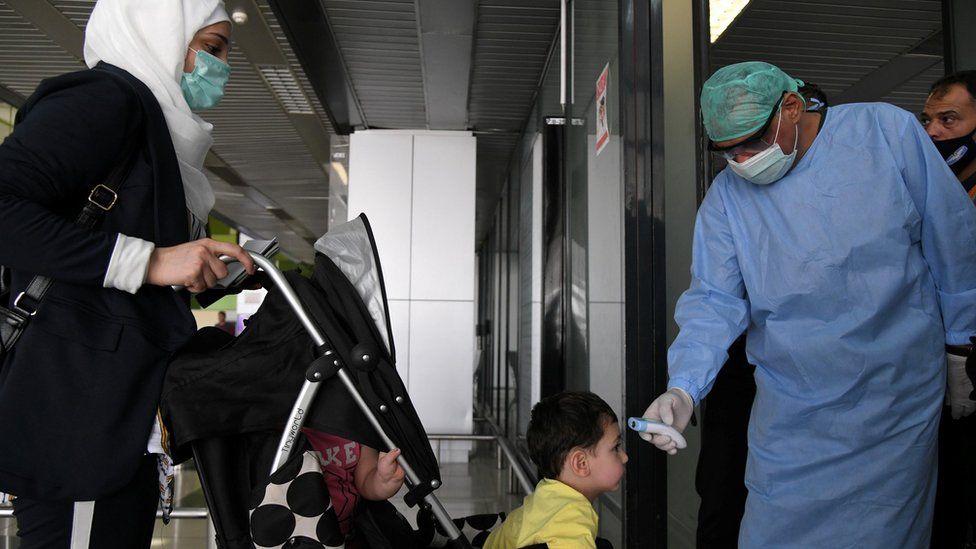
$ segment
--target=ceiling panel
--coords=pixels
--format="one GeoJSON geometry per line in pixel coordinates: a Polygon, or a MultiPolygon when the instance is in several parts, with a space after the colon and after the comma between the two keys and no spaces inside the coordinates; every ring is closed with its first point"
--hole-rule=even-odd
{"type": "Polygon", "coordinates": [[[559,1],[519,0],[487,0],[479,2],[469,105],[469,119],[473,130],[493,130],[497,129],[521,131],[535,98],[535,93],[559,22],[559,1]]]}
{"type": "Polygon", "coordinates": [[[933,83],[944,75],[944,69],[941,64],[937,64],[888,94],[880,100],[891,103],[917,114],[920,112],[932,83],[933,83]]]}
{"type": "Polygon", "coordinates": [[[56,7],[68,18],[80,28],[84,30],[91,12],[97,0],[50,0],[50,3],[56,7]]]}
{"type": "Polygon", "coordinates": [[[265,21],[268,25],[277,42],[279,47],[288,61],[292,72],[296,77],[305,95],[309,100],[314,110],[331,136],[334,136],[334,126],[327,112],[323,107],[308,80],[295,53],[291,47],[284,32],[267,0],[257,0],[257,4],[265,21]]]}
{"type": "Polygon", "coordinates": [[[0,84],[9,89],[25,97],[30,95],[42,79],[84,68],[82,61],[69,54],[11,8],[0,1],[0,84]]]}
{"type": "MultiPolygon", "coordinates": [[[[818,84],[830,97],[837,98],[852,86],[885,72],[876,73],[900,56],[911,52],[939,33],[942,25],[941,0],[861,0],[857,2],[846,0],[752,0],[710,50],[712,70],[728,64],[750,60],[762,60],[775,64],[792,76],[818,84]]],[[[876,100],[887,100],[913,111],[918,110],[924,102],[928,85],[942,74],[941,51],[936,51],[930,67],[891,89],[876,100]]]]}
{"type": "Polygon", "coordinates": [[[415,5],[413,0],[322,0],[331,26],[346,66],[352,86],[362,108],[367,127],[401,129],[426,128],[426,112],[415,5]]]}
{"type": "Polygon", "coordinates": [[[469,102],[469,122],[477,137],[477,200],[476,235],[483,236],[491,221],[490,216],[506,179],[513,150],[535,103],[537,92],[558,27],[560,11],[558,0],[483,0],[478,3],[469,102]]]}

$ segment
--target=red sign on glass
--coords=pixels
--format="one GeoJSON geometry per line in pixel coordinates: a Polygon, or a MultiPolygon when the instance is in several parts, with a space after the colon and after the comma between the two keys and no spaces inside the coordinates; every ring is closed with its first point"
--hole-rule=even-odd
{"type": "Polygon", "coordinates": [[[595,103],[596,107],[596,153],[598,156],[608,143],[610,138],[607,109],[607,90],[609,67],[609,62],[601,73],[596,83],[596,99],[595,103]]]}

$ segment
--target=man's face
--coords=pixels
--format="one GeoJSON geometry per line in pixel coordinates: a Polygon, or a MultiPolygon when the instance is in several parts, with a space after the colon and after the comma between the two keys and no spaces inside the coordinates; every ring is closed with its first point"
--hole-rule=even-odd
{"type": "Polygon", "coordinates": [[[933,140],[938,141],[960,137],[970,134],[976,127],[976,106],[973,98],[964,85],[952,84],[944,95],[937,97],[931,94],[927,99],[923,112],[920,116],[920,121],[928,134],[933,140]]]}
{"type": "Polygon", "coordinates": [[[791,93],[786,93],[777,109],[773,111],[768,125],[762,135],[753,134],[734,139],[713,143],[717,147],[723,149],[729,148],[724,153],[727,159],[742,163],[771,146],[778,144],[783,152],[789,154],[798,146],[797,137],[798,129],[796,125],[806,106],[797,94],[791,93]]]}

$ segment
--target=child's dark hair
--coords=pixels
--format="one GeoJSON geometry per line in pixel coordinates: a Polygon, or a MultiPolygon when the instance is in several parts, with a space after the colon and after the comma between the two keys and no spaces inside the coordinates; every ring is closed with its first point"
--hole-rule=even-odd
{"type": "Polygon", "coordinates": [[[544,398],[533,407],[526,437],[531,460],[537,465],[539,476],[556,480],[562,469],[563,463],[571,450],[578,447],[586,449],[592,449],[604,435],[604,426],[617,422],[617,416],[606,402],[592,392],[578,392],[566,391],[544,398]]]}

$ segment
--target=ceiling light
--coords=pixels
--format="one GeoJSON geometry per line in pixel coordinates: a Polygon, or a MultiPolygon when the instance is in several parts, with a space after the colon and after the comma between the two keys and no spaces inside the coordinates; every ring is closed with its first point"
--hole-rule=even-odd
{"type": "Polygon", "coordinates": [[[332,161],[331,166],[336,173],[343,185],[348,185],[348,178],[346,170],[344,166],[340,162],[332,161]]]}
{"type": "Polygon", "coordinates": [[[231,18],[233,22],[239,25],[245,24],[248,19],[248,15],[242,8],[237,8],[232,11],[231,18]]]}
{"type": "Polygon", "coordinates": [[[716,42],[729,26],[748,4],[750,0],[709,0],[710,38],[711,43],[716,42]]]}

